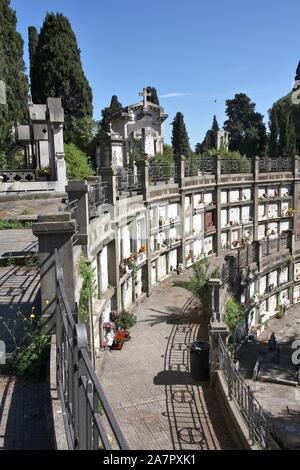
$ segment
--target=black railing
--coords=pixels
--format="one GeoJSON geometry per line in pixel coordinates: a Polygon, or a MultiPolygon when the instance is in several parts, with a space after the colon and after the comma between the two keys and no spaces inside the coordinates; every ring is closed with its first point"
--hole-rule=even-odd
{"type": "Polygon", "coordinates": [[[79,203],[78,199],[76,199],[70,202],[69,200],[68,200],[65,205],[65,211],[70,213],[71,215],[71,219],[74,219],[76,222],[76,232],[78,233],[80,229],[78,219],[79,221],[78,215],[79,207],[79,203]]]}
{"type": "Polygon", "coordinates": [[[124,192],[133,192],[131,191],[140,192],[141,190],[141,172],[137,170],[133,169],[132,169],[123,168],[119,169],[116,177],[117,181],[117,190],[119,193],[124,192]]]}
{"type": "Polygon", "coordinates": [[[261,449],[269,449],[270,438],[269,437],[269,424],[267,418],[263,409],[255,397],[252,389],[247,384],[237,369],[231,358],[229,353],[221,337],[219,337],[219,366],[228,388],[229,399],[234,401],[238,407],[249,432],[249,439],[261,449]]]}
{"type": "Polygon", "coordinates": [[[90,186],[88,194],[88,201],[89,211],[90,217],[97,214],[97,211],[98,207],[107,202],[107,185],[104,183],[97,183],[90,186]]]}
{"type": "Polygon", "coordinates": [[[264,157],[266,158],[261,158],[259,161],[259,172],[263,173],[266,172],[273,172],[292,171],[293,167],[293,158],[291,157],[280,157],[276,158],[268,157],[264,157]]]}
{"type": "Polygon", "coordinates": [[[176,168],[172,165],[160,165],[156,163],[152,164],[150,164],[149,169],[149,179],[150,183],[155,183],[162,182],[164,183],[175,182],[176,174],[176,168]]]}
{"type": "Polygon", "coordinates": [[[69,450],[97,450],[106,449],[127,450],[128,446],[125,438],[118,424],[94,370],[88,351],[88,342],[85,324],[77,324],[68,302],[65,290],[61,265],[56,251],[55,256],[57,301],[56,308],[56,364],[58,396],[61,402],[65,431],[69,450]]]}

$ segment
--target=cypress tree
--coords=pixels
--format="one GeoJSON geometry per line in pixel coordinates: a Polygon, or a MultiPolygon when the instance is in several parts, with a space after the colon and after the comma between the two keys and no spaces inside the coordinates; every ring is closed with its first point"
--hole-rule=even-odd
{"type": "Polygon", "coordinates": [[[285,156],[291,156],[296,155],[297,151],[296,138],[295,127],[292,114],[290,110],[286,115],[285,118],[285,123],[284,132],[282,138],[282,146],[283,150],[282,155],[285,156]]]}
{"type": "Polygon", "coordinates": [[[109,124],[111,120],[113,115],[116,114],[122,110],[123,108],[122,104],[119,101],[117,96],[113,95],[111,99],[110,106],[105,108],[101,111],[102,117],[102,119],[100,123],[101,129],[106,132],[110,131],[109,130],[109,124]]]}
{"type": "Polygon", "coordinates": [[[33,101],[36,103],[45,103],[48,97],[61,97],[63,106],[65,111],[65,138],[67,142],[72,140],[72,134],[74,127],[74,120],[79,120],[88,117],[92,117],[93,110],[92,101],[92,91],[84,73],[81,61],[80,49],[78,47],[76,37],[69,21],[63,14],[57,13],[48,13],[45,19],[39,35],[39,38],[34,57],[31,88],[33,101]]]}
{"type": "Polygon", "coordinates": [[[270,130],[269,143],[269,156],[274,157],[278,157],[279,155],[279,145],[280,131],[278,114],[278,110],[276,106],[273,106],[271,110],[269,112],[269,126],[270,130]]]}
{"type": "Polygon", "coordinates": [[[7,106],[1,106],[0,117],[0,126],[8,123],[9,125],[16,121],[21,123],[26,122],[28,101],[28,81],[25,72],[25,66],[23,58],[23,48],[24,44],[21,35],[16,31],[17,21],[16,12],[10,6],[10,0],[0,0],[0,47],[2,51],[2,79],[6,84],[7,106]]]}
{"type": "Polygon", "coordinates": [[[29,51],[30,72],[30,79],[32,83],[33,69],[35,56],[39,38],[39,35],[36,28],[34,26],[30,26],[28,29],[28,33],[29,51]]]}
{"type": "Polygon", "coordinates": [[[174,152],[174,155],[182,155],[189,156],[190,152],[189,138],[184,121],[184,117],[182,113],[178,112],[174,118],[172,124],[173,128],[172,133],[172,144],[174,152]]]}
{"type": "Polygon", "coordinates": [[[299,61],[296,71],[295,81],[299,81],[300,79],[300,61],[299,61]]]}
{"type": "Polygon", "coordinates": [[[152,87],[148,86],[147,88],[147,92],[152,96],[147,97],[147,101],[148,101],[154,104],[159,105],[160,105],[158,96],[157,91],[155,87],[152,87]]]}
{"type": "Polygon", "coordinates": [[[216,132],[219,131],[220,127],[219,129],[219,125],[216,117],[214,114],[213,118],[212,129],[211,127],[212,131],[216,132]]]}

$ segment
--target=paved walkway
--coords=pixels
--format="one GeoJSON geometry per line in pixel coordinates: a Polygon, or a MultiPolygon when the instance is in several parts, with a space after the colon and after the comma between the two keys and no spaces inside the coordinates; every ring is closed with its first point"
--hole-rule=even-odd
{"type": "Polygon", "coordinates": [[[234,447],[225,425],[213,391],[207,382],[196,382],[191,379],[189,372],[189,357],[187,345],[197,339],[207,340],[207,329],[199,315],[199,307],[193,302],[187,305],[190,294],[183,289],[173,288],[171,278],[157,286],[152,296],[137,308],[138,322],[132,330],[132,339],[124,345],[122,351],[107,351],[101,354],[96,366],[98,376],[129,444],[131,449],[176,450],[206,450],[229,449],[234,447]]]}
{"type": "MultiPolygon", "coordinates": [[[[0,375],[0,449],[11,450],[47,450],[53,448],[51,430],[49,386],[46,381],[40,382],[25,381],[8,376],[0,375]]],[[[32,311],[32,306],[36,307],[34,311],[37,315],[40,311],[39,288],[39,272],[37,268],[12,266],[8,267],[0,267],[0,316],[3,320],[0,324],[0,340],[5,342],[8,354],[14,350],[14,343],[7,329],[14,330],[17,341],[24,336],[24,322],[20,320],[20,314],[28,316],[32,311]]]]}
{"type": "Polygon", "coordinates": [[[0,257],[6,257],[13,253],[36,252],[37,250],[37,238],[33,234],[31,229],[21,229],[19,230],[15,229],[10,230],[0,230],[0,257]]]}
{"type": "Polygon", "coordinates": [[[35,383],[22,381],[11,377],[0,377],[0,450],[49,450],[53,449],[53,435],[51,431],[51,414],[49,394],[49,387],[46,382],[41,382],[35,383]]]}

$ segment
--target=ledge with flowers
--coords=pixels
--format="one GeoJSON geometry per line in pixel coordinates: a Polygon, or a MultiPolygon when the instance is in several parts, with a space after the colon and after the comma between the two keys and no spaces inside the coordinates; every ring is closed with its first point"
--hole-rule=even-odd
{"type": "Polygon", "coordinates": [[[110,321],[103,323],[103,336],[104,340],[101,345],[102,349],[121,350],[124,344],[131,339],[130,330],[136,322],[136,317],[132,314],[125,310],[124,310],[119,313],[113,309],[110,314],[110,321]]]}
{"type": "Polygon", "coordinates": [[[131,253],[129,257],[123,260],[120,264],[120,272],[121,282],[123,279],[121,278],[127,277],[125,276],[131,275],[134,281],[135,279],[136,281],[138,271],[142,266],[146,260],[146,246],[142,244],[137,253],[131,253]]]}

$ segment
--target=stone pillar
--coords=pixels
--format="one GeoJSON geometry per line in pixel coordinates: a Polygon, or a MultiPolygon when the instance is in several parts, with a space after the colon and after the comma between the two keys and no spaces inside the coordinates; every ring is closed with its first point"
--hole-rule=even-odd
{"type": "Polygon", "coordinates": [[[221,181],[221,165],[222,157],[219,155],[217,155],[215,171],[216,184],[218,185],[221,181]]]}
{"type": "Polygon", "coordinates": [[[221,322],[213,321],[210,324],[209,332],[210,346],[210,379],[212,383],[214,380],[214,375],[216,371],[220,370],[219,359],[219,337],[221,337],[225,345],[228,334],[228,329],[225,323],[221,322]]]}
{"type": "Polygon", "coordinates": [[[71,220],[69,213],[45,216],[39,216],[37,223],[33,224],[33,234],[38,237],[39,253],[41,294],[42,312],[43,317],[46,321],[46,330],[50,333],[55,325],[56,293],[55,251],[56,248],[63,272],[66,295],[72,312],[76,313],[75,296],[75,270],[73,254],[73,241],[72,239],[76,229],[75,222],[71,220]]]}
{"type": "Polygon", "coordinates": [[[70,181],[66,187],[66,191],[68,195],[69,202],[74,204],[77,208],[76,213],[76,221],[78,229],[77,231],[81,235],[87,235],[88,231],[89,218],[88,195],[89,186],[85,181],[70,181]]]}
{"type": "Polygon", "coordinates": [[[208,287],[211,291],[211,312],[213,320],[214,321],[219,321],[221,320],[221,316],[222,310],[220,299],[221,295],[222,283],[220,279],[216,279],[212,278],[208,280],[208,287]]]}
{"type": "Polygon", "coordinates": [[[144,159],[136,162],[137,171],[139,171],[141,175],[141,183],[142,193],[144,201],[147,201],[149,198],[149,164],[148,155],[144,153],[144,159]]]}
{"type": "Polygon", "coordinates": [[[178,184],[179,188],[183,188],[185,184],[184,182],[185,178],[185,163],[186,157],[183,155],[179,155],[181,156],[176,156],[174,157],[175,161],[175,165],[177,176],[178,184]]]}
{"type": "Polygon", "coordinates": [[[120,245],[119,240],[119,228],[116,223],[115,232],[115,239],[110,242],[108,246],[108,261],[109,259],[108,268],[108,278],[111,285],[115,287],[115,294],[112,300],[112,307],[120,312],[121,308],[121,298],[120,275],[120,253],[119,249],[120,245]]]}
{"type": "Polygon", "coordinates": [[[300,156],[296,155],[295,154],[294,159],[293,172],[294,178],[298,178],[299,176],[299,157],[300,156]]]}
{"type": "Polygon", "coordinates": [[[110,204],[114,207],[116,204],[118,194],[117,191],[117,173],[115,169],[113,168],[100,168],[99,172],[101,177],[102,182],[107,184],[107,192],[108,204],[110,204]]]}
{"type": "Polygon", "coordinates": [[[152,272],[151,257],[151,253],[150,234],[151,230],[150,217],[150,210],[147,210],[146,215],[146,232],[148,235],[146,239],[146,250],[147,256],[146,269],[145,267],[146,272],[145,274],[144,281],[146,285],[144,287],[146,291],[146,293],[148,297],[150,296],[152,292],[151,277],[152,272]]]}
{"type": "Polygon", "coordinates": [[[253,193],[253,216],[252,214],[253,220],[253,240],[258,240],[258,207],[259,201],[258,197],[259,175],[259,160],[260,160],[258,156],[255,156],[253,162],[253,178],[254,182],[253,193]]]}

